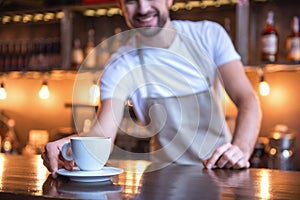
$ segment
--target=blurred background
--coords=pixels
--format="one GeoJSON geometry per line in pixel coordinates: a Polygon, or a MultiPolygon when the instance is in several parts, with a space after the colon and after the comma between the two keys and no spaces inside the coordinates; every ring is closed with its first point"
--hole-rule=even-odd
{"type": "MultiPolygon", "coordinates": [[[[107,60],[117,47],[123,43],[122,38],[113,35],[128,29],[118,8],[113,0],[66,0],[62,1],[6,0],[0,0],[0,109],[1,149],[2,153],[22,154],[35,154],[41,152],[45,143],[80,131],[87,131],[91,125],[98,107],[99,95],[96,87],[107,60]],[[93,62],[89,63],[83,61],[87,55],[95,57],[93,62]],[[100,44],[95,56],[91,49],[100,44]]],[[[170,10],[172,19],[186,19],[195,21],[207,19],[215,21],[224,26],[242,57],[245,67],[245,71],[260,99],[263,112],[263,120],[257,148],[261,150],[263,144],[264,153],[269,153],[268,139],[274,131],[275,125],[283,125],[281,131],[293,132],[292,142],[289,143],[289,154],[294,160],[293,169],[300,170],[300,125],[299,121],[300,109],[300,94],[298,89],[300,81],[300,67],[299,60],[291,61],[287,57],[286,41],[292,31],[291,25],[293,17],[299,16],[300,2],[296,0],[259,0],[247,1],[227,0],[201,0],[199,1],[175,1],[174,5],[170,10]],[[279,38],[277,58],[275,62],[261,61],[261,37],[266,25],[267,16],[269,11],[274,12],[274,24],[279,38]],[[269,89],[259,90],[260,84],[263,80],[269,85],[269,89]]],[[[122,126],[116,142],[121,147],[128,150],[139,152],[144,152],[148,150],[149,146],[148,140],[137,137],[147,133],[141,128],[134,128],[128,119],[128,115],[124,115],[122,126]]],[[[226,96],[224,103],[228,125],[233,129],[237,110],[226,96]]]]}

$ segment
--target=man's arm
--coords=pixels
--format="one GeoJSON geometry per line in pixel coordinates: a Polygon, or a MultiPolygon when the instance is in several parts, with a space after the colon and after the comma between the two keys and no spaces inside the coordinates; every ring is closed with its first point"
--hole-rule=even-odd
{"type": "Polygon", "coordinates": [[[112,141],[114,141],[118,130],[119,125],[121,122],[123,115],[124,109],[124,105],[125,105],[123,101],[115,99],[109,99],[101,101],[101,106],[99,111],[97,114],[97,120],[90,131],[90,132],[82,134],[82,136],[102,136],[111,137],[112,141]]]}
{"type": "MultiPolygon", "coordinates": [[[[104,136],[111,137],[114,142],[118,129],[118,127],[121,121],[123,116],[124,102],[120,100],[108,99],[101,102],[101,106],[97,115],[97,120],[90,131],[86,133],[80,133],[79,136],[104,136]]],[[[56,171],[60,168],[65,168],[71,170],[74,163],[71,161],[67,161],[62,158],[61,153],[62,146],[69,141],[72,136],[55,141],[49,143],[45,147],[45,152],[42,154],[43,162],[54,178],[57,177],[56,171]]]]}
{"type": "Polygon", "coordinates": [[[244,71],[243,65],[238,59],[225,64],[219,67],[219,70],[225,90],[236,106],[238,110],[236,124],[231,144],[227,143],[218,148],[209,159],[204,162],[205,165],[208,169],[215,165],[221,168],[244,168],[249,167],[249,160],[259,133],[262,115],[258,99],[244,71]]]}

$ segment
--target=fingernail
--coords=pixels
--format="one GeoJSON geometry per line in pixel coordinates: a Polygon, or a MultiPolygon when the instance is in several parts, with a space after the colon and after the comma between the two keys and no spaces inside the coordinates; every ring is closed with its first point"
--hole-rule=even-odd
{"type": "Polygon", "coordinates": [[[57,178],[58,175],[56,174],[58,173],[52,172],[51,176],[52,174],[52,178],[55,178],[53,179],[57,178]]]}
{"type": "Polygon", "coordinates": [[[211,169],[212,165],[211,164],[207,164],[206,167],[206,168],[211,169]]]}

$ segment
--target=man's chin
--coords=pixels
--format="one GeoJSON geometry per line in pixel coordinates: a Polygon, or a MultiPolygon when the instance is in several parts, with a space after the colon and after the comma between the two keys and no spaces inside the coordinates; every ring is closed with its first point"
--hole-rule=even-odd
{"type": "Polygon", "coordinates": [[[161,28],[159,27],[154,27],[148,26],[150,27],[146,27],[138,28],[137,30],[140,34],[146,37],[152,37],[158,34],[161,30],[161,28]]]}

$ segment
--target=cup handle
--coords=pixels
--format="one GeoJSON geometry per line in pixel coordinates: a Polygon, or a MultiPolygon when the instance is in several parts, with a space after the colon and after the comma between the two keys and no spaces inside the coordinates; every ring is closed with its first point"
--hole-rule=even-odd
{"type": "Polygon", "coordinates": [[[65,143],[62,148],[62,152],[61,150],[62,155],[65,160],[69,161],[73,160],[73,157],[71,153],[71,155],[67,153],[69,148],[71,147],[71,146],[70,142],[66,143],[65,143]]]}

